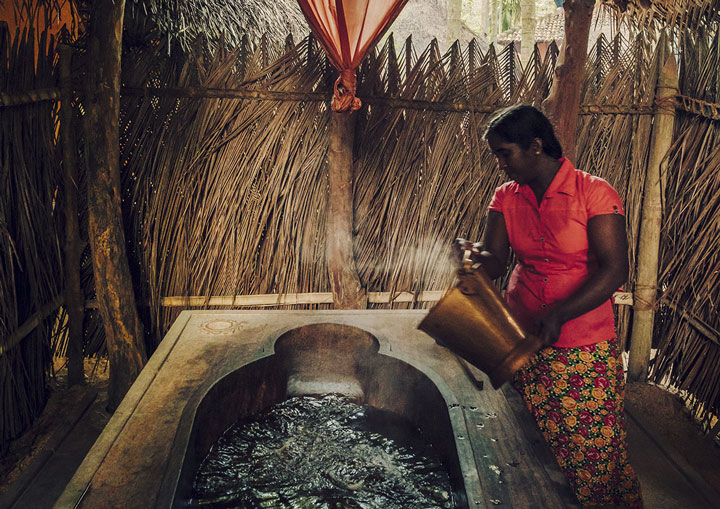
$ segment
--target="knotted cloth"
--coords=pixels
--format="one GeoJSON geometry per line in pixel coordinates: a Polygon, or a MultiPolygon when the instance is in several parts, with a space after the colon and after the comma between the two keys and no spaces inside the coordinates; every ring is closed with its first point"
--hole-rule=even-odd
{"type": "Polygon", "coordinates": [[[331,106],[334,111],[353,111],[360,108],[362,102],[355,96],[356,86],[356,70],[367,52],[379,39],[384,31],[389,27],[405,5],[408,0],[297,0],[314,35],[324,49],[332,65],[341,72],[334,86],[334,94],[331,106]]]}

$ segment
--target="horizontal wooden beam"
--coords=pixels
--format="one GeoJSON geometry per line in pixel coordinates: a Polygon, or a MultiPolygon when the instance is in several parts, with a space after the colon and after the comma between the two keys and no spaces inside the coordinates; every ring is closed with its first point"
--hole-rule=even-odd
{"type": "MultiPolygon", "coordinates": [[[[319,292],[315,293],[263,294],[228,296],[214,296],[166,297],[161,299],[161,307],[179,307],[188,306],[192,307],[205,306],[227,306],[250,307],[319,304],[333,304],[332,292],[319,292]]],[[[441,291],[426,291],[416,295],[410,292],[368,292],[368,303],[389,303],[430,302],[439,300],[445,292],[441,291]]]]}
{"type": "Polygon", "coordinates": [[[60,100],[61,93],[59,88],[48,88],[46,89],[39,89],[27,91],[5,92],[0,92],[0,107],[18,106],[45,101],[60,100]]]}
{"type": "Polygon", "coordinates": [[[219,88],[191,87],[122,87],[120,95],[127,96],[156,97],[191,98],[200,99],[214,98],[219,99],[241,99],[275,101],[316,102],[330,101],[332,93],[279,91],[244,88],[231,89],[219,88]]]}
{"type": "Polygon", "coordinates": [[[581,104],[579,114],[582,115],[651,115],[655,113],[656,109],[654,106],[641,104],[581,104]]]}
{"type": "MultiPolygon", "coordinates": [[[[167,87],[163,88],[151,87],[122,87],[123,96],[158,97],[236,99],[302,102],[330,102],[331,93],[261,90],[245,88],[227,89],[196,87],[167,87]]],[[[428,101],[388,97],[359,96],[365,104],[404,109],[455,112],[491,113],[505,105],[474,105],[462,100],[448,102],[428,101]]],[[[659,105],[632,104],[583,104],[580,108],[580,115],[651,115],[657,110],[659,105]]],[[[60,100],[60,88],[47,88],[27,91],[6,92],[0,93],[0,108],[4,107],[19,106],[38,102],[60,100]]],[[[708,102],[678,94],[674,103],[679,110],[713,120],[720,120],[720,104],[708,102]]]]}
{"type": "MultiPolygon", "coordinates": [[[[329,102],[332,97],[332,93],[277,91],[238,88],[234,89],[204,88],[196,87],[181,88],[171,87],[160,88],[151,87],[123,87],[121,93],[126,96],[194,98],[198,99],[209,98],[243,99],[277,101],[318,102],[329,102]]],[[[374,105],[381,105],[403,109],[460,112],[470,111],[490,113],[498,109],[499,105],[477,106],[470,105],[463,101],[449,102],[428,101],[388,97],[359,96],[363,103],[374,105]]]]}
{"type": "Polygon", "coordinates": [[[241,307],[252,306],[276,306],[302,304],[332,304],[333,300],[332,293],[328,292],[322,293],[302,293],[280,294],[265,294],[226,296],[181,296],[165,297],[161,299],[161,307],[183,307],[187,306],[191,307],[208,306],[237,306],[241,307]]]}
{"type": "Polygon", "coordinates": [[[41,307],[13,332],[0,343],[0,355],[2,355],[16,346],[52,313],[62,306],[64,299],[62,294],[55,297],[41,307]]]}
{"type": "Polygon", "coordinates": [[[713,120],[720,120],[720,104],[707,102],[702,100],[681,95],[677,95],[677,108],[682,111],[713,120]]]}
{"type": "MultiPolygon", "coordinates": [[[[156,97],[219,98],[277,101],[312,102],[330,102],[331,93],[260,90],[243,88],[227,89],[196,87],[168,87],[164,88],[150,87],[122,87],[122,94],[126,96],[156,97]]],[[[505,105],[473,105],[464,101],[442,102],[386,97],[360,96],[361,100],[367,104],[406,109],[435,111],[491,113],[505,105]]],[[[580,108],[580,115],[652,115],[657,109],[659,105],[633,104],[583,104],[580,108]]],[[[60,88],[47,88],[27,91],[5,92],[0,93],[0,108],[24,105],[38,102],[60,100],[60,88]]],[[[682,95],[677,95],[672,103],[679,110],[713,120],[720,120],[720,104],[708,102],[682,95]]]]}
{"type": "MultiPolygon", "coordinates": [[[[161,307],[194,307],[217,306],[254,307],[319,304],[333,304],[332,292],[317,292],[311,293],[265,294],[226,296],[172,296],[161,298],[161,307]]],[[[436,302],[444,295],[446,291],[422,291],[416,294],[409,292],[368,292],[368,303],[400,303],[423,302],[436,302]]],[[[616,292],[613,296],[615,304],[633,306],[633,294],[628,292],[616,292]]],[[[87,301],[86,308],[97,307],[94,301],[87,301]]]]}
{"type": "MultiPolygon", "coordinates": [[[[329,102],[332,94],[326,93],[260,90],[243,88],[231,89],[192,87],[180,88],[176,87],[123,87],[121,93],[126,96],[193,98],[197,99],[214,98],[309,102],[329,102]]],[[[363,96],[358,97],[366,104],[405,109],[455,112],[492,113],[505,104],[485,105],[475,105],[462,100],[447,102],[429,101],[391,97],[363,96]]],[[[620,105],[604,104],[587,104],[581,106],[580,114],[586,115],[603,114],[619,114],[638,115],[651,114],[655,111],[653,106],[638,104],[624,104],[620,105]]]]}

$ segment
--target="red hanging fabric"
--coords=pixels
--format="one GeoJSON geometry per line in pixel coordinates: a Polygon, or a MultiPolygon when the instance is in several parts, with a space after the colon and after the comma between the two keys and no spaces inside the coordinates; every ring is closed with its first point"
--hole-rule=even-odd
{"type": "Polygon", "coordinates": [[[297,0],[311,28],[313,33],[325,50],[331,63],[340,71],[340,76],[335,84],[332,108],[336,111],[352,111],[360,108],[362,102],[355,96],[356,78],[356,70],[368,50],[397,16],[408,0],[297,0]]]}

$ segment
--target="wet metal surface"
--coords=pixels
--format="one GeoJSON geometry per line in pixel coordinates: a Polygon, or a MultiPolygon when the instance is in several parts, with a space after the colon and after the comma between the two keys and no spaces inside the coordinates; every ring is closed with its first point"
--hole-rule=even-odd
{"type": "Polygon", "coordinates": [[[416,428],[398,416],[371,407],[359,405],[340,395],[326,395],[322,397],[294,397],[274,406],[257,420],[233,426],[222,435],[203,462],[195,478],[190,506],[255,507],[289,508],[302,507],[406,509],[410,507],[437,508],[455,508],[449,476],[440,458],[416,428]]]}

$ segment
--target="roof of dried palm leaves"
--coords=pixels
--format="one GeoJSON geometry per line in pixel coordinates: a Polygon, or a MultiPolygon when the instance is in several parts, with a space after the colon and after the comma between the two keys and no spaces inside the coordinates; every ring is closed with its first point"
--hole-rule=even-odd
{"type": "Polygon", "coordinates": [[[609,5],[624,13],[637,25],[643,26],[649,23],[657,22],[664,26],[695,28],[701,25],[708,25],[718,21],[720,17],[720,0],[601,0],[604,4],[609,5]]]}
{"type": "Polygon", "coordinates": [[[130,15],[130,19],[126,19],[126,29],[142,31],[146,29],[144,23],[146,17],[152,19],[157,26],[161,35],[172,43],[177,42],[184,50],[188,50],[194,42],[200,37],[214,44],[223,41],[227,47],[236,47],[244,36],[254,43],[264,35],[271,41],[282,41],[290,34],[295,40],[299,40],[309,32],[309,27],[296,0],[205,0],[201,1],[185,0],[127,0],[127,11],[130,15]]]}

